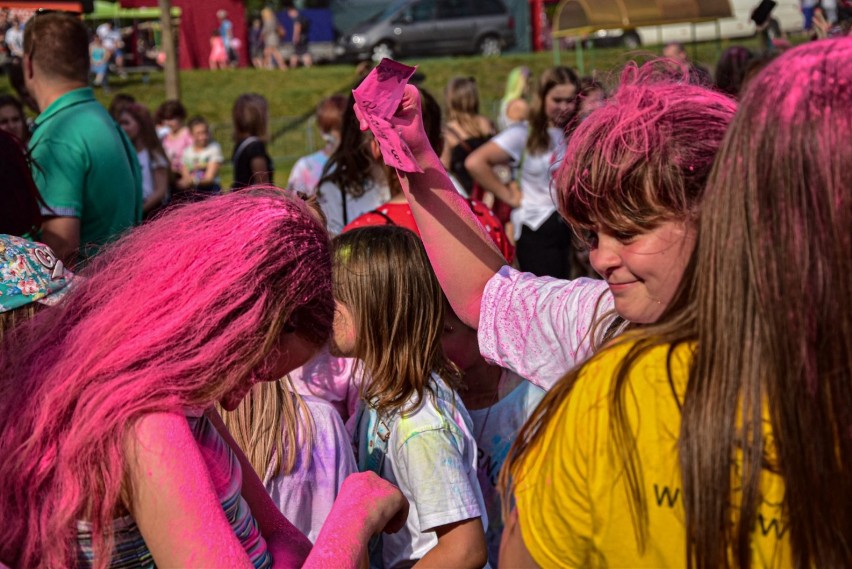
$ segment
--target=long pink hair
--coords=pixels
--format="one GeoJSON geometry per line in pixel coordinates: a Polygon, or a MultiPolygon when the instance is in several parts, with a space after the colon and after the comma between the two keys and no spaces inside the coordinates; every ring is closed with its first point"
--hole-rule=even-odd
{"type": "Polygon", "coordinates": [[[14,331],[0,353],[0,457],[0,509],[3,525],[0,561],[15,567],[66,567],[75,565],[75,521],[86,519],[93,524],[97,567],[106,567],[113,545],[112,521],[130,501],[124,450],[127,433],[138,419],[153,412],[182,412],[188,408],[205,408],[276,363],[279,335],[289,328],[318,345],[328,340],[334,314],[328,234],[304,204],[275,188],[251,188],[172,209],[154,221],[130,232],[99,255],[84,273],[89,279],[69,295],[63,308],[44,312],[14,331]]]}

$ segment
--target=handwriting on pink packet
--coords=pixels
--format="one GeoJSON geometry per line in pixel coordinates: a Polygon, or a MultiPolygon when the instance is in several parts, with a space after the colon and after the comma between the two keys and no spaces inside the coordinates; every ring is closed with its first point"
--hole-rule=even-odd
{"type": "Polygon", "coordinates": [[[407,145],[393,128],[390,119],[396,111],[402,99],[405,85],[417,69],[388,59],[383,59],[381,63],[364,79],[359,87],[353,91],[353,95],[362,114],[367,121],[379,145],[383,158],[388,165],[406,172],[422,172],[407,145]]]}
{"type": "Polygon", "coordinates": [[[403,95],[405,85],[416,70],[415,66],[411,67],[389,59],[383,59],[377,67],[367,76],[353,93],[361,108],[368,113],[386,119],[393,115],[403,95]]]}
{"type": "Polygon", "coordinates": [[[407,172],[422,172],[423,170],[418,166],[414,157],[408,146],[403,142],[390,123],[378,117],[370,116],[368,120],[371,130],[376,138],[385,163],[399,170],[407,172]]]}

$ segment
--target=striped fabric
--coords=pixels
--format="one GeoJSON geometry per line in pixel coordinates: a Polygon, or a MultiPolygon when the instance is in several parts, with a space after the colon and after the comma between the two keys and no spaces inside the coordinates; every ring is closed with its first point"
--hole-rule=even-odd
{"type": "MultiPolygon", "coordinates": [[[[203,415],[198,417],[188,416],[187,420],[201,452],[226,516],[237,537],[244,547],[256,569],[267,569],[272,567],[272,560],[264,540],[246,502],[241,495],[242,471],[236,456],[209,420],[203,415]]],[[[150,569],[156,567],[150,553],[132,517],[127,516],[114,520],[115,545],[109,569],[150,569]]],[[[77,568],[92,568],[94,553],[92,547],[91,525],[87,522],[77,522],[77,568]]]]}

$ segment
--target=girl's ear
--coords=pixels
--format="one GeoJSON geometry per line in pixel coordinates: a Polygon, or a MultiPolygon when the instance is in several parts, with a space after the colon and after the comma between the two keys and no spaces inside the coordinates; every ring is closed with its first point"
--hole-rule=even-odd
{"type": "Polygon", "coordinates": [[[372,138],[370,142],[370,147],[372,156],[374,160],[378,161],[382,161],[382,157],[381,150],[378,143],[375,138],[372,138]]]}

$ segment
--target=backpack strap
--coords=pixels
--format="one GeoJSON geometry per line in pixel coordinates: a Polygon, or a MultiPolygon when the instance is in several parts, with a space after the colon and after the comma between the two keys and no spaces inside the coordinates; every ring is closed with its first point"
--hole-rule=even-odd
{"type": "Polygon", "coordinates": [[[377,209],[370,211],[369,213],[377,215],[385,219],[386,223],[386,225],[397,225],[388,215],[381,211],[377,209]]]}
{"type": "Polygon", "coordinates": [[[234,153],[232,161],[235,169],[242,152],[247,148],[249,144],[260,139],[256,136],[249,136],[241,142],[234,153]]]}
{"type": "Polygon", "coordinates": [[[348,217],[347,198],[347,194],[343,187],[340,187],[339,190],[341,194],[341,202],[343,218],[343,226],[345,227],[349,222],[348,217]]]}
{"type": "MultiPolygon", "coordinates": [[[[375,406],[375,401],[366,404],[362,399],[359,405],[355,426],[353,441],[353,447],[358,450],[357,457],[357,465],[360,472],[371,471],[380,476],[388,449],[393,422],[398,413],[394,412],[384,416],[379,413],[375,406]],[[366,456],[362,456],[360,451],[362,447],[357,439],[362,436],[366,436],[366,456]]],[[[381,534],[371,537],[368,548],[368,553],[371,569],[382,567],[382,556],[383,544],[381,534]]]]}
{"type": "Polygon", "coordinates": [[[367,433],[366,456],[359,456],[359,470],[364,471],[369,470],[380,476],[383,465],[388,449],[388,443],[394,421],[397,415],[396,411],[386,414],[380,413],[372,402],[365,406],[358,420],[358,432],[363,434],[361,421],[367,420],[370,427],[367,433]]]}

